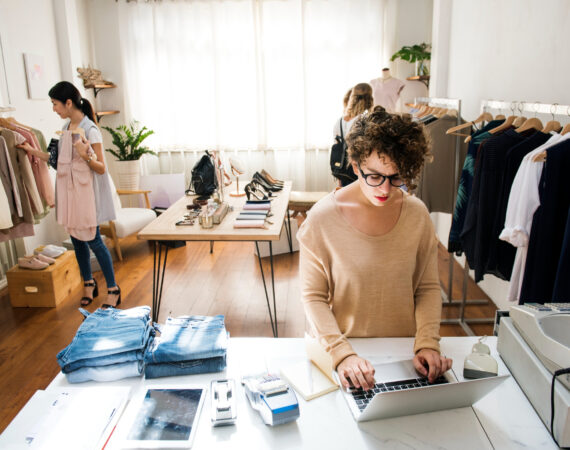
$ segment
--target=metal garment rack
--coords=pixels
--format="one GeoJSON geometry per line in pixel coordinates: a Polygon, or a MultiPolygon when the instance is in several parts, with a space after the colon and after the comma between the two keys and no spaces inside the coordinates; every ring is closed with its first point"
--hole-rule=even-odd
{"type": "Polygon", "coordinates": [[[495,109],[501,111],[506,111],[510,110],[514,113],[515,111],[520,113],[525,112],[536,114],[549,114],[553,116],[562,116],[566,117],[570,116],[570,105],[561,105],[557,103],[549,104],[538,102],[512,101],[493,100],[481,100],[481,112],[487,111],[490,109],[495,109]]]}
{"type": "MultiPolygon", "coordinates": [[[[459,318],[445,319],[441,319],[441,324],[456,325],[461,326],[465,333],[469,336],[476,336],[468,323],[476,324],[489,323],[494,323],[494,318],[465,318],[465,305],[481,305],[488,304],[488,300],[479,299],[467,300],[467,289],[469,274],[469,267],[467,261],[465,261],[462,288],[462,296],[461,300],[453,300],[452,296],[454,264],[455,258],[450,252],[448,276],[448,288],[446,293],[442,287],[442,294],[443,306],[459,306],[459,318]]],[[[461,125],[461,100],[457,99],[443,98],[419,97],[415,99],[415,104],[426,104],[429,106],[434,106],[457,110],[457,125],[461,125]]],[[[461,144],[460,136],[456,136],[454,178],[453,200],[452,204],[455,205],[456,201],[458,186],[458,178],[460,169],[459,164],[459,156],[461,144]]]]}

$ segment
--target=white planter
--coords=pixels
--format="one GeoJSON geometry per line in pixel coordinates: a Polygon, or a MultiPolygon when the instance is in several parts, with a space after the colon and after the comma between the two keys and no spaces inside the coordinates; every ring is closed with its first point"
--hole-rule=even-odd
{"type": "Polygon", "coordinates": [[[138,190],[140,185],[140,160],[133,160],[131,161],[116,161],[116,164],[119,181],[118,189],[133,190],[138,190]]]}

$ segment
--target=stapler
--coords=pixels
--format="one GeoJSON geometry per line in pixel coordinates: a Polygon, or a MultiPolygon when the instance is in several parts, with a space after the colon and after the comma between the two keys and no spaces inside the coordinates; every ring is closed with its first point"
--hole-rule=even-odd
{"type": "Polygon", "coordinates": [[[497,362],[490,354],[490,348],[482,342],[487,336],[483,336],[472,348],[472,353],[465,358],[463,376],[472,379],[483,378],[495,376],[498,374],[498,366],[497,362]]]}
{"type": "Polygon", "coordinates": [[[235,395],[235,382],[231,379],[223,379],[221,380],[212,380],[210,392],[211,394],[211,416],[212,426],[218,426],[231,425],[235,424],[237,415],[235,395]]]}

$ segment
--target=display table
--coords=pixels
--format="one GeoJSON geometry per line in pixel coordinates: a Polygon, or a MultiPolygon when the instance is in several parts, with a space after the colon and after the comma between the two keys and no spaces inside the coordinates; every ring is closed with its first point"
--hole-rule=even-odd
{"type": "MultiPolygon", "coordinates": [[[[137,390],[154,385],[199,385],[208,388],[212,379],[232,378],[236,380],[238,412],[236,425],[213,428],[210,421],[209,393],[200,417],[193,449],[305,449],[350,450],[379,448],[424,449],[428,448],[449,449],[506,449],[514,448],[553,449],[557,448],[543,424],[513,378],[509,378],[489,394],[471,407],[361,423],[355,422],[340,392],[336,391],[307,402],[298,395],[301,415],[297,421],[276,427],[265,426],[259,415],[249,406],[239,379],[259,367],[278,372],[279,368],[306,359],[304,339],[231,338],[226,372],[149,380],[133,378],[105,384],[105,386],[132,386],[131,397],[137,390]]],[[[411,358],[414,339],[408,338],[383,338],[379,339],[350,339],[356,350],[374,363],[411,358]]],[[[461,379],[464,358],[478,338],[472,337],[448,337],[441,340],[442,352],[454,360],[453,371],[461,379]]],[[[93,382],[70,386],[61,372],[46,390],[72,386],[86,389],[103,384],[93,382]]],[[[496,352],[496,338],[488,338],[486,342],[499,363],[499,374],[507,374],[508,370],[496,352]]],[[[120,421],[106,448],[120,448],[119,439],[122,431],[120,421]]],[[[10,442],[3,441],[8,429],[13,437],[18,416],[0,439],[0,447],[5,448],[10,442]]]]}
{"type": "Polygon", "coordinates": [[[271,202],[271,223],[267,223],[266,228],[232,228],[235,220],[246,201],[246,197],[233,197],[228,194],[235,190],[234,183],[224,189],[224,201],[232,207],[234,211],[229,211],[221,223],[209,229],[202,228],[197,221],[191,226],[176,226],[175,224],[188,212],[187,205],[192,203],[193,197],[186,196],[180,199],[138,233],[137,238],[154,242],[153,288],[153,298],[152,313],[154,321],[158,323],[168,249],[176,246],[175,242],[196,241],[208,241],[212,243],[216,241],[250,241],[255,242],[257,248],[259,242],[268,242],[269,248],[273,302],[273,312],[270,303],[261,258],[257,250],[258,259],[264,286],[270,320],[274,337],[278,337],[273,263],[272,242],[280,239],[282,229],[285,223],[290,249],[291,245],[290,222],[288,205],[292,182],[287,180],[282,190],[274,193],[275,198],[271,202]]]}

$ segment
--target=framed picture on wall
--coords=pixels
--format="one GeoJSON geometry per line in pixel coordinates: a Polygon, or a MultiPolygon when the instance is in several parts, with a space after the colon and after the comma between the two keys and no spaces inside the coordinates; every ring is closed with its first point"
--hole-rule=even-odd
{"type": "Polygon", "coordinates": [[[4,109],[8,109],[11,103],[8,89],[8,85],[7,70],[5,65],[4,42],[2,35],[0,33],[0,111],[4,109]]]}
{"type": "Polygon", "coordinates": [[[48,87],[47,87],[45,71],[45,65],[43,56],[30,54],[24,54],[24,60],[28,89],[28,95],[30,99],[45,99],[47,96],[48,87]]]}

